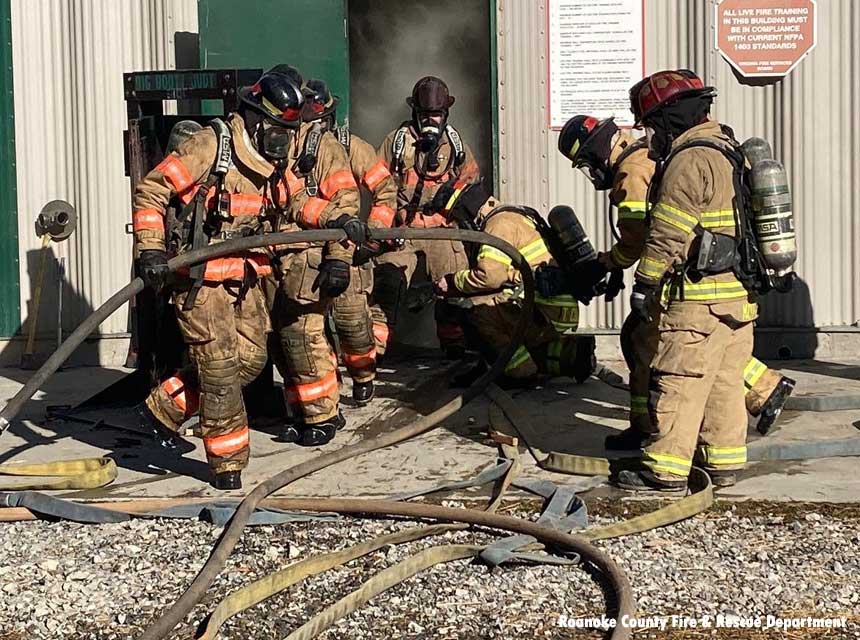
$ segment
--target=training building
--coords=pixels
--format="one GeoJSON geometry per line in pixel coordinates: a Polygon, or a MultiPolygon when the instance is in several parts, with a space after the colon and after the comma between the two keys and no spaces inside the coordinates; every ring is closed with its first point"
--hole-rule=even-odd
{"type": "MultiPolygon", "coordinates": [[[[559,124],[578,111],[625,120],[625,88],[643,74],[670,67],[691,68],[719,90],[714,117],[732,126],[740,140],[755,135],[767,138],[790,175],[799,245],[798,285],[792,293],[766,297],[758,333],[760,355],[807,357],[860,352],[860,82],[860,4],[851,0],[353,0],[122,0],[0,0],[0,278],[0,365],[18,364],[38,296],[37,349],[49,351],[56,339],[58,320],[67,333],[125,283],[131,274],[130,195],[125,169],[123,137],[126,126],[123,72],[150,70],[263,67],[286,61],[327,80],[342,99],[339,115],[355,132],[376,144],[410,114],[404,100],[416,78],[431,73],[445,78],[457,99],[451,118],[473,149],[498,195],[506,202],[527,204],[545,212],[560,202],[574,207],[599,250],[612,243],[606,201],[556,150],[559,124]],[[69,240],[43,250],[33,222],[44,205],[55,198],[70,201],[78,211],[79,227],[69,240]],[[50,258],[39,268],[42,251],[50,258]]],[[[77,360],[122,364],[130,331],[125,309],[106,320],[77,360]]],[[[583,312],[583,330],[613,336],[628,312],[625,300],[610,304],[595,301],[583,312]]]]}

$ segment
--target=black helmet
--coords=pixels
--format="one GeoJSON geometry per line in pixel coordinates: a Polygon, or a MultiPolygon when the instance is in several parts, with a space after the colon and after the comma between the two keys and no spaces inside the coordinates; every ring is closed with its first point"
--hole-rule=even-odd
{"type": "Polygon", "coordinates": [[[325,82],[319,79],[311,78],[305,84],[303,88],[305,99],[305,104],[303,114],[303,119],[308,122],[326,119],[331,116],[331,120],[333,120],[339,100],[337,96],[332,95],[331,91],[325,82]]]}
{"type": "Polygon", "coordinates": [[[488,191],[483,179],[473,184],[466,184],[462,179],[452,179],[440,186],[433,198],[431,205],[433,210],[456,220],[475,221],[482,207],[492,195],[488,191]]]}
{"type": "Polygon", "coordinates": [[[416,112],[445,112],[455,103],[455,98],[450,96],[448,87],[444,81],[437,77],[433,76],[426,76],[417,81],[413,88],[412,95],[406,99],[407,104],[416,112]]]}
{"type": "Polygon", "coordinates": [[[299,126],[302,120],[302,112],[304,105],[304,96],[300,85],[287,74],[276,71],[270,71],[263,74],[255,84],[249,87],[244,87],[239,90],[239,97],[243,104],[260,114],[267,120],[272,123],[289,128],[295,128],[299,126]]]}
{"type": "Polygon", "coordinates": [[[613,171],[609,161],[613,136],[619,131],[612,117],[601,121],[592,116],[578,115],[567,121],[559,134],[558,147],[559,151],[572,162],[573,166],[584,170],[596,189],[604,190],[612,187],[613,171]]]}
{"type": "Polygon", "coordinates": [[[300,87],[304,85],[304,79],[302,73],[294,66],[287,64],[278,64],[270,69],[267,73],[279,73],[287,76],[293,80],[300,87]]]}

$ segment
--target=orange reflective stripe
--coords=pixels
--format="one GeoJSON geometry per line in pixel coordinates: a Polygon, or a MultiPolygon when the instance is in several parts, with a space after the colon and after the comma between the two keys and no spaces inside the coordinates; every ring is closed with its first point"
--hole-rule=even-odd
{"type": "Polygon", "coordinates": [[[211,437],[204,436],[203,441],[205,450],[209,455],[222,457],[236,453],[249,446],[250,442],[249,428],[246,425],[237,431],[222,435],[211,437]]]}
{"type": "Polygon", "coordinates": [[[153,230],[165,232],[164,221],[162,213],[155,209],[145,209],[133,213],[133,229],[135,232],[143,230],[153,230]]]}
{"type": "Polygon", "coordinates": [[[304,227],[309,228],[319,228],[320,217],[322,213],[330,203],[328,200],[316,197],[312,197],[307,200],[302,209],[302,222],[304,227]]]}
{"type": "Polygon", "coordinates": [[[390,330],[387,324],[379,323],[373,323],[373,333],[376,340],[381,344],[386,344],[389,342],[390,334],[390,330]]]}
{"type": "Polygon", "coordinates": [[[354,176],[350,170],[344,169],[333,173],[320,185],[319,190],[326,199],[331,199],[331,197],[341,189],[350,188],[357,188],[354,176]]]}
{"type": "Polygon", "coordinates": [[[440,214],[426,215],[420,214],[416,217],[416,221],[420,220],[423,224],[424,227],[436,227],[445,226],[448,222],[446,217],[440,214]]]}
{"type": "Polygon", "coordinates": [[[184,202],[190,201],[195,183],[187,169],[177,157],[171,154],[165,157],[155,168],[164,175],[172,185],[175,191],[184,202]]]}
{"type": "Polygon", "coordinates": [[[199,394],[196,390],[188,389],[182,379],[176,376],[166,379],[162,384],[162,388],[187,418],[196,413],[199,407],[199,394]]]}
{"type": "Polygon", "coordinates": [[[471,161],[462,168],[460,172],[460,178],[467,182],[472,180],[480,175],[480,171],[478,166],[476,162],[471,161]]]}
{"type": "Polygon", "coordinates": [[[313,382],[302,384],[296,384],[289,388],[287,392],[287,399],[289,403],[294,404],[299,403],[306,404],[333,394],[338,393],[339,387],[336,371],[333,371],[320,380],[313,382]]]}
{"type": "Polygon", "coordinates": [[[360,354],[352,354],[345,352],[343,354],[344,363],[349,367],[357,369],[361,369],[371,367],[375,364],[377,354],[375,345],[368,353],[360,354]]]}
{"type": "Polygon", "coordinates": [[[375,221],[380,223],[385,227],[391,227],[393,224],[395,216],[394,210],[390,207],[386,205],[376,205],[371,208],[368,218],[368,221],[375,221]]]}
{"type": "Polygon", "coordinates": [[[381,182],[391,175],[389,170],[384,160],[381,159],[365,173],[362,179],[366,186],[373,192],[381,182]]]}
{"type": "Polygon", "coordinates": [[[232,194],[230,198],[230,212],[232,216],[247,215],[261,215],[264,205],[264,199],[261,195],[253,194],[232,194]]]}
{"type": "Polygon", "coordinates": [[[214,282],[222,282],[228,280],[243,280],[245,276],[245,262],[247,261],[258,275],[271,275],[271,266],[268,257],[262,254],[254,254],[246,257],[226,257],[214,259],[207,262],[203,280],[214,282]]]}

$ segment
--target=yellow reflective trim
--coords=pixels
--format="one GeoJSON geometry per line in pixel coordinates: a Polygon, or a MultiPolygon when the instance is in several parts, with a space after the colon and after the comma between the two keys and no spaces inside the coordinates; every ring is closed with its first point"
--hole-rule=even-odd
{"type": "MultiPolygon", "coordinates": [[[[720,282],[692,283],[684,281],[683,285],[684,293],[684,299],[690,301],[701,301],[722,300],[744,298],[748,296],[748,292],[741,283],[737,281],[731,282],[720,282]]],[[[680,299],[680,286],[671,286],[670,299],[675,300],[680,299]]]]}
{"type": "Polygon", "coordinates": [[[515,352],[505,367],[505,371],[508,372],[512,371],[529,361],[531,357],[525,346],[520,346],[515,352]]]}
{"type": "Polygon", "coordinates": [[[640,220],[644,221],[646,218],[646,209],[647,203],[643,201],[624,201],[618,204],[618,220],[640,220]]]}
{"type": "Polygon", "coordinates": [[[747,461],[747,450],[746,446],[734,447],[721,447],[709,445],[699,446],[699,451],[702,457],[704,463],[713,466],[724,466],[745,464],[747,461]]]}
{"type": "Polygon", "coordinates": [[[659,261],[643,256],[637,268],[637,272],[648,278],[659,279],[665,274],[666,270],[665,264],[659,261]]]}
{"type": "Polygon", "coordinates": [[[530,265],[537,262],[537,259],[545,256],[550,257],[549,252],[542,238],[538,238],[538,239],[526,245],[526,246],[519,250],[522,255],[530,265]]]}
{"type": "Polygon", "coordinates": [[[658,203],[655,207],[653,217],[658,220],[661,220],[686,232],[691,232],[699,224],[699,220],[694,216],[684,211],[663,203],[658,203]]]}
{"type": "Polygon", "coordinates": [[[670,473],[674,475],[684,476],[688,475],[692,465],[692,460],[672,455],[655,453],[647,451],[643,451],[642,462],[651,469],[659,472],[670,473]]]}
{"type": "Polygon", "coordinates": [[[745,386],[751,389],[758,382],[767,369],[767,366],[762,362],[753,357],[752,357],[745,367],[743,374],[745,386]]]}
{"type": "Polygon", "coordinates": [[[449,200],[445,205],[444,209],[450,211],[454,206],[462,191],[462,188],[460,188],[455,190],[449,200]]]}
{"type": "Polygon", "coordinates": [[[701,226],[704,228],[713,228],[730,227],[734,228],[735,224],[734,213],[734,209],[725,209],[716,211],[703,212],[701,216],[701,226]]]}
{"type": "Polygon", "coordinates": [[[544,306],[557,307],[575,307],[578,311],[578,303],[574,297],[573,296],[566,294],[546,298],[535,294],[535,304],[544,306]]]}
{"type": "Polygon", "coordinates": [[[510,266],[512,262],[511,258],[503,252],[495,248],[488,245],[482,245],[477,257],[478,260],[485,259],[489,259],[500,263],[506,266],[510,266]]]}
{"type": "Polygon", "coordinates": [[[471,289],[467,279],[470,273],[470,270],[462,270],[455,273],[454,278],[454,283],[456,288],[460,291],[465,293],[469,293],[471,289]]]}
{"type": "Polygon", "coordinates": [[[581,145],[580,141],[576,139],[570,149],[568,156],[571,158],[576,155],[581,145]]]}
{"type": "Polygon", "coordinates": [[[753,320],[757,317],[758,313],[758,308],[757,303],[752,303],[748,302],[744,304],[742,311],[742,320],[747,321],[753,320]]]}
{"type": "Polygon", "coordinates": [[[648,414],[648,396],[630,396],[630,413],[637,415],[648,414]]]}

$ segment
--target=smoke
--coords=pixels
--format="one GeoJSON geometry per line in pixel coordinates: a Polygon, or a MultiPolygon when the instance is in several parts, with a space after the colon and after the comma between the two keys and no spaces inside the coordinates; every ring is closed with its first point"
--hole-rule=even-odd
{"type": "Polygon", "coordinates": [[[492,176],[492,118],[489,4],[484,0],[349,0],[350,42],[350,128],[377,147],[385,136],[412,114],[404,99],[409,95],[416,80],[427,75],[436,75],[447,83],[456,101],[451,110],[450,120],[476,154],[484,176],[492,176]]]}

